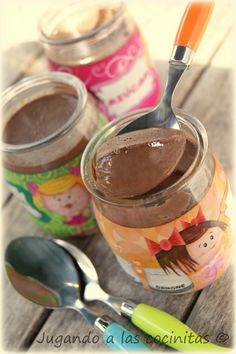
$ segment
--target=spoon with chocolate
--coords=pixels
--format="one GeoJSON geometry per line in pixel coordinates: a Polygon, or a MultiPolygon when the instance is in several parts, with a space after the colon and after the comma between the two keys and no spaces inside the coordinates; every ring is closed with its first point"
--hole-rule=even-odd
{"type": "Polygon", "coordinates": [[[51,240],[40,237],[21,237],[14,240],[8,245],[5,255],[5,266],[9,279],[16,290],[24,297],[37,304],[48,308],[57,309],[64,308],[76,310],[86,319],[88,323],[100,332],[105,343],[112,351],[121,351],[125,352],[134,351],[146,351],[150,350],[137,336],[120,325],[114,322],[107,316],[101,316],[88,308],[82,301],[80,297],[81,289],[81,283],[77,265],[67,251],[51,240]]]}
{"type": "Polygon", "coordinates": [[[173,51],[169,63],[169,69],[167,82],[163,96],[159,105],[149,112],[133,121],[122,129],[118,134],[122,134],[139,129],[143,129],[156,127],[163,128],[169,128],[180,129],[178,121],[172,107],[172,98],[176,87],[183,74],[190,66],[194,53],[197,49],[204,33],[210,18],[210,16],[214,6],[214,2],[208,1],[210,2],[190,2],[186,8],[178,29],[176,36],[173,51]]]}
{"type": "Polygon", "coordinates": [[[172,97],[177,84],[182,76],[189,66],[194,53],[198,46],[208,23],[213,7],[213,2],[191,2],[187,7],[178,30],[172,55],[169,64],[169,71],[167,83],[163,97],[159,105],[152,111],[134,120],[119,131],[117,135],[113,137],[98,147],[97,153],[94,162],[93,171],[98,190],[108,196],[119,198],[129,198],[138,197],[150,193],[160,184],[170,176],[175,169],[184,153],[186,141],[185,133],[181,130],[172,106],[172,97]]]}

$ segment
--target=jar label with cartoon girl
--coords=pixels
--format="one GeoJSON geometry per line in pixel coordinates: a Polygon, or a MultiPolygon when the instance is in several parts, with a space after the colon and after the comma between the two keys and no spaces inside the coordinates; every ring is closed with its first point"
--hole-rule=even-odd
{"type": "Polygon", "coordinates": [[[227,179],[219,162],[215,161],[216,167],[212,183],[202,200],[189,211],[171,222],[151,228],[132,228],[119,225],[104,217],[94,204],[96,218],[103,234],[116,256],[123,269],[136,281],[141,282],[144,287],[149,287],[167,293],[179,294],[201,289],[209,285],[223,274],[230,263],[232,244],[232,235],[229,214],[229,190],[227,179]]]}
{"type": "Polygon", "coordinates": [[[96,224],[91,212],[90,201],[90,196],[83,183],[80,171],[80,166],[81,154],[74,159],[61,167],[43,173],[27,174],[17,173],[9,170],[5,170],[6,179],[10,189],[14,194],[23,204],[33,219],[38,225],[46,230],[50,234],[59,236],[82,235],[93,233],[96,228],[96,224]]]}
{"type": "Polygon", "coordinates": [[[147,107],[153,107],[157,104],[160,94],[160,85],[159,78],[155,69],[148,56],[144,42],[137,27],[133,34],[128,41],[124,45],[111,55],[100,60],[89,64],[78,66],[62,66],[54,62],[49,59],[49,65],[52,70],[57,71],[62,71],[73,74],[81,79],[85,84],[88,89],[98,100],[98,108],[111,120],[128,112],[147,107]]]}

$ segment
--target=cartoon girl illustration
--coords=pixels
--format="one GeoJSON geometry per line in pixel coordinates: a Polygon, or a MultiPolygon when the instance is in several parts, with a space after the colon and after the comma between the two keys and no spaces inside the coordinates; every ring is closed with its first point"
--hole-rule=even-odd
{"type": "Polygon", "coordinates": [[[227,226],[224,222],[211,220],[209,221],[204,221],[197,224],[191,226],[181,231],[181,235],[185,241],[186,245],[186,249],[190,258],[193,259],[197,263],[194,267],[194,271],[200,271],[199,275],[205,279],[205,286],[210,285],[217,277],[218,272],[221,270],[224,265],[224,254],[222,246],[222,239],[227,226]]]}
{"type": "Polygon", "coordinates": [[[169,239],[163,240],[158,244],[152,245],[152,249],[159,264],[166,274],[167,275],[174,272],[179,275],[179,270],[184,273],[191,276],[196,272],[202,271],[198,274],[205,279],[205,286],[211,284],[217,277],[218,272],[224,263],[224,257],[223,250],[221,250],[221,242],[227,225],[223,222],[214,220],[206,221],[201,209],[200,208],[197,217],[192,220],[191,223],[182,222],[183,226],[189,226],[180,232],[175,229],[169,239]]]}
{"type": "Polygon", "coordinates": [[[151,286],[161,291],[170,292],[174,291],[180,293],[184,293],[188,291],[193,288],[193,282],[186,273],[186,269],[182,265],[181,261],[185,262],[185,267],[190,270],[194,270],[195,261],[188,255],[184,241],[177,229],[175,228],[169,238],[170,239],[164,239],[157,243],[149,239],[145,239],[147,243],[149,249],[152,256],[155,256],[161,268],[150,269],[149,282],[151,286]],[[155,283],[155,286],[152,286],[151,283],[155,283]]]}
{"type": "Polygon", "coordinates": [[[89,220],[90,215],[90,211],[88,203],[90,198],[83,184],[80,172],[80,166],[69,167],[69,174],[61,176],[38,185],[36,183],[28,182],[28,187],[33,197],[34,202],[37,207],[41,209],[46,209],[58,214],[64,216],[64,224],[66,225],[73,226],[77,228],[89,220]]]}

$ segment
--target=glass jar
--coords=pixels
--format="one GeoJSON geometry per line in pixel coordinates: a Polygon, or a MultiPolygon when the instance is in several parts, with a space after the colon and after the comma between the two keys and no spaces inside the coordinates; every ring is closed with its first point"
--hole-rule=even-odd
{"type": "MultiPolygon", "coordinates": [[[[230,262],[230,253],[232,246],[232,239],[228,206],[229,187],[227,178],[218,160],[208,149],[208,139],[205,129],[199,121],[180,111],[177,116],[182,129],[185,133],[187,138],[186,153],[180,161],[172,181],[155,193],[139,197],[123,199],[110,197],[99,190],[94,179],[92,168],[97,148],[105,141],[116,135],[122,128],[142,114],[139,112],[124,119],[119,119],[109,124],[98,133],[90,142],[86,148],[82,158],[82,177],[87,188],[93,196],[93,204],[97,221],[103,235],[111,248],[124,271],[136,281],[141,283],[146,288],[152,288],[165,293],[180,294],[198,290],[209,285],[224,273],[230,262]]],[[[143,114],[148,112],[143,110],[143,114]]],[[[130,171],[132,174],[132,165],[130,171]]]]}
{"type": "Polygon", "coordinates": [[[50,73],[30,77],[21,81],[7,89],[3,94],[3,142],[2,146],[4,171],[7,183],[10,189],[26,208],[36,223],[50,234],[62,236],[93,234],[96,225],[90,209],[90,197],[82,181],[80,173],[80,162],[82,153],[90,138],[106,121],[96,108],[92,98],[88,96],[86,88],[79,79],[71,75],[63,73],[50,73]],[[56,105],[66,98],[73,100],[73,108],[67,107],[68,112],[63,110],[64,100],[61,108],[56,105]],[[26,118],[21,112],[26,107],[34,107],[26,118]],[[62,125],[58,124],[59,114],[62,119],[65,113],[68,117],[62,125]],[[44,133],[43,137],[35,140],[37,128],[44,133]],[[53,108],[50,99],[56,100],[53,108]],[[27,143],[19,143],[19,141],[31,141],[27,143]],[[45,98],[50,101],[39,101],[45,98]],[[28,106],[36,102],[36,106],[28,106]]]}
{"type": "Polygon", "coordinates": [[[149,57],[145,43],[138,27],[127,11],[125,2],[121,0],[83,0],[71,4],[59,7],[53,7],[44,14],[39,23],[40,40],[43,44],[51,70],[67,72],[79,77],[85,84],[87,88],[97,99],[98,106],[110,120],[118,116],[123,115],[130,111],[146,107],[152,107],[156,105],[159,99],[160,89],[159,77],[149,57]]]}

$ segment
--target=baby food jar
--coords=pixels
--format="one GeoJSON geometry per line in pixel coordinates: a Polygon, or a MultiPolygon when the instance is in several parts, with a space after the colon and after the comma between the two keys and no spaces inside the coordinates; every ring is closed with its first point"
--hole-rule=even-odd
{"type": "Polygon", "coordinates": [[[53,7],[43,14],[39,24],[40,39],[44,46],[51,70],[67,72],[79,77],[85,84],[87,88],[97,99],[97,104],[107,117],[111,119],[136,109],[147,107],[152,107],[156,105],[159,97],[160,89],[159,78],[150,59],[142,36],[138,27],[127,11],[125,2],[121,0],[81,0],[76,2],[59,7],[53,7]]]}
{"type": "Polygon", "coordinates": [[[82,181],[80,170],[80,162],[82,153],[90,138],[106,121],[96,108],[92,99],[88,96],[85,85],[77,78],[71,75],[63,73],[50,73],[48,74],[36,75],[23,80],[6,90],[3,95],[3,115],[4,119],[3,128],[3,161],[6,180],[10,189],[26,208],[36,223],[50,234],[60,236],[93,234],[96,224],[90,210],[90,197],[82,181]]]}
{"type": "MultiPolygon", "coordinates": [[[[110,197],[99,190],[96,185],[92,168],[97,148],[105,141],[114,136],[127,124],[142,114],[139,112],[124,119],[120,119],[110,123],[91,140],[84,153],[81,164],[84,183],[93,196],[93,204],[97,221],[102,233],[107,241],[124,271],[136,281],[141,283],[146,288],[152,288],[162,292],[173,294],[181,294],[204,288],[220,277],[226,270],[230,262],[230,253],[232,246],[232,239],[229,215],[229,187],[227,179],[221,165],[214,155],[208,150],[208,139],[205,129],[199,121],[181,112],[178,117],[181,128],[186,134],[187,142],[184,154],[171,178],[155,193],[150,194],[140,197],[122,199],[110,197]]],[[[129,172],[132,173],[132,165],[129,172]]],[[[148,112],[143,110],[143,114],[148,112]]]]}

